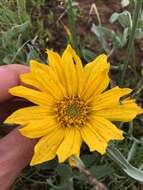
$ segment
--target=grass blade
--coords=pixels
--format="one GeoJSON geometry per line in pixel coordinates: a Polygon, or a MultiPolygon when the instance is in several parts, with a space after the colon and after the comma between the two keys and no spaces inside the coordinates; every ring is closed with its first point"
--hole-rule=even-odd
{"type": "Polygon", "coordinates": [[[133,24],[131,34],[129,40],[129,44],[128,42],[126,57],[123,63],[122,74],[121,72],[120,86],[123,86],[124,81],[126,72],[127,70],[129,60],[132,50],[134,38],[137,25],[138,21],[139,14],[142,7],[142,0],[137,0],[136,3],[134,15],[133,20],[133,24]]]}

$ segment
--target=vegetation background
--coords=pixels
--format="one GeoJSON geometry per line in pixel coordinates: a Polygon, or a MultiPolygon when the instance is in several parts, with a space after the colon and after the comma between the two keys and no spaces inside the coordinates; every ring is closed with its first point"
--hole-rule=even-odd
{"type": "MultiPolygon", "coordinates": [[[[140,0],[89,0],[78,0],[76,1],[68,0],[0,0],[0,65],[17,63],[20,64],[28,64],[30,59],[37,59],[47,64],[47,58],[44,51],[46,47],[62,53],[68,42],[75,48],[85,64],[93,59],[99,54],[105,52],[108,56],[111,63],[111,69],[110,73],[111,79],[110,87],[117,85],[124,86],[128,86],[134,89],[133,95],[141,106],[143,103],[143,97],[142,93],[143,85],[143,23],[142,4],[138,5],[140,0]]],[[[67,163],[59,165],[56,159],[47,163],[32,168],[28,167],[20,174],[11,190],[74,190],[88,190],[93,188],[88,183],[86,177],[81,174],[76,170],[69,167],[67,163]]],[[[102,156],[97,153],[90,153],[85,145],[82,150],[81,158],[93,176],[107,185],[110,190],[140,190],[143,188],[142,184],[129,177],[106,155],[102,156]]],[[[129,123],[116,123],[119,127],[125,130],[126,140],[114,143],[118,149],[122,152],[129,162],[138,168],[143,169],[143,118],[139,117],[129,123]]]]}

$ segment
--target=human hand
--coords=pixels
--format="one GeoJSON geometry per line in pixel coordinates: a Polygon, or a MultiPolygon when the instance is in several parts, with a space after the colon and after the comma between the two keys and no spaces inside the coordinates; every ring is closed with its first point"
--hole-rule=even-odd
{"type": "MultiPolygon", "coordinates": [[[[8,190],[15,180],[17,176],[20,172],[30,161],[32,157],[35,141],[27,138],[23,136],[19,133],[18,128],[15,128],[15,129],[4,137],[0,139],[0,189],[3,190],[8,190]]],[[[8,93],[8,89],[21,83],[19,76],[22,73],[30,72],[27,66],[14,64],[13,65],[3,66],[0,67],[0,122],[1,122],[9,115],[15,110],[19,108],[17,107],[23,107],[22,102],[19,102],[12,98],[10,94],[8,93]]],[[[28,103],[24,102],[24,106],[28,105],[26,104],[28,103]]]]}

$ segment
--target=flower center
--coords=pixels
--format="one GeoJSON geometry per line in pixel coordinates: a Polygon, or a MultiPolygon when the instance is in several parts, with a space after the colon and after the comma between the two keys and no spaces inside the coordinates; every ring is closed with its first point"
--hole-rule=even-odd
{"type": "Polygon", "coordinates": [[[66,111],[67,115],[72,118],[77,117],[78,117],[79,113],[80,115],[80,110],[78,106],[79,105],[72,105],[68,107],[66,111]]]}
{"type": "Polygon", "coordinates": [[[57,119],[58,123],[62,126],[67,127],[73,126],[80,127],[84,125],[87,119],[88,113],[88,107],[89,106],[85,105],[84,101],[80,100],[80,98],[76,97],[72,98],[66,98],[59,102],[56,106],[56,111],[57,119]]]}

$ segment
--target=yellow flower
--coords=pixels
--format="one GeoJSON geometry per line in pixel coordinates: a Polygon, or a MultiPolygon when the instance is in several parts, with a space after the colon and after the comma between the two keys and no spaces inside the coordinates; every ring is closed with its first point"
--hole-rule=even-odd
{"type": "Polygon", "coordinates": [[[32,85],[35,89],[31,89],[23,86],[18,86],[10,89],[10,93],[15,96],[23,97],[36,104],[33,106],[21,109],[15,112],[6,119],[5,123],[15,123],[24,126],[19,131],[25,136],[31,138],[41,138],[36,145],[34,155],[31,162],[31,165],[38,164],[52,159],[58,156],[59,162],[63,162],[72,155],[79,156],[82,142],[86,143],[90,149],[90,151],[97,151],[102,154],[106,152],[107,145],[110,140],[123,140],[123,132],[114,125],[111,121],[120,121],[127,122],[133,119],[137,115],[143,112],[143,111],[135,102],[135,100],[129,98],[120,102],[121,97],[130,93],[132,89],[115,87],[105,92],[104,92],[109,84],[109,78],[108,73],[110,65],[107,61],[107,56],[103,54],[99,56],[90,63],[83,67],[80,59],[69,44],[61,57],[53,51],[47,50],[48,56],[48,65],[41,64],[33,59],[30,63],[31,72],[27,74],[22,74],[21,77],[22,81],[27,84],[32,85]]]}

